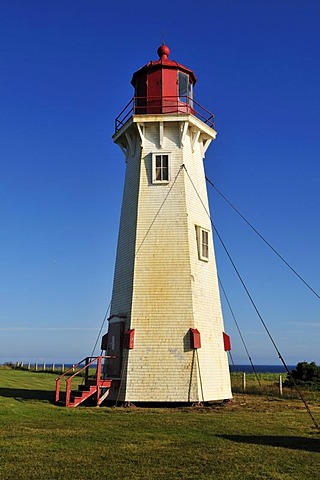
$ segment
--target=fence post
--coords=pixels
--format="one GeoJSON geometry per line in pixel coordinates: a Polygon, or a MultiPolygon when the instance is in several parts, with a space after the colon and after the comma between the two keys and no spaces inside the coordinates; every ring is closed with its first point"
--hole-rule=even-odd
{"type": "Polygon", "coordinates": [[[62,363],[61,372],[64,373],[65,367],[64,363],[63,365],[62,363]]]}
{"type": "Polygon", "coordinates": [[[283,388],[282,381],[282,375],[279,375],[279,393],[281,397],[283,394],[283,390],[282,386],[283,388]]]}
{"type": "Polygon", "coordinates": [[[56,371],[55,370],[55,365],[53,362],[52,367],[52,372],[56,371]]]}
{"type": "Polygon", "coordinates": [[[35,371],[38,371],[38,363],[35,363],[35,371]]]}
{"type": "Polygon", "coordinates": [[[30,370],[30,362],[28,362],[28,364],[27,369],[30,370]]]}
{"type": "Polygon", "coordinates": [[[43,366],[43,371],[46,371],[46,363],[44,363],[43,366]]]}
{"type": "Polygon", "coordinates": [[[243,391],[246,391],[246,374],[247,373],[243,372],[242,379],[242,385],[243,391]]]}

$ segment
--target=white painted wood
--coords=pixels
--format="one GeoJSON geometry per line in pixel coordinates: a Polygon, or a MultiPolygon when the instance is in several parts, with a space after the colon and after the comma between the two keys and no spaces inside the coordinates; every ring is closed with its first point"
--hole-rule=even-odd
{"type": "Polygon", "coordinates": [[[184,145],[185,140],[187,132],[189,126],[188,122],[184,122],[181,127],[181,137],[180,146],[183,147],[184,145]]]}
{"type": "Polygon", "coordinates": [[[211,142],[211,140],[210,139],[206,139],[205,141],[204,139],[203,146],[203,156],[205,156],[205,154],[211,142]]]}
{"type": "Polygon", "coordinates": [[[160,121],[159,124],[159,142],[160,148],[163,148],[163,139],[164,125],[162,121],[160,121]]]}
{"type": "Polygon", "coordinates": [[[127,130],[125,133],[125,135],[128,143],[128,147],[127,150],[129,150],[132,157],[133,155],[134,157],[135,147],[135,143],[136,137],[131,135],[127,130]]]}
{"type": "Polygon", "coordinates": [[[142,123],[136,123],[136,124],[138,131],[140,139],[140,147],[143,148],[144,146],[144,124],[142,123]]]}
{"type": "Polygon", "coordinates": [[[192,153],[194,153],[194,149],[195,143],[196,145],[199,140],[200,132],[201,134],[200,130],[196,130],[198,131],[192,131],[191,141],[192,149],[192,153]]]}

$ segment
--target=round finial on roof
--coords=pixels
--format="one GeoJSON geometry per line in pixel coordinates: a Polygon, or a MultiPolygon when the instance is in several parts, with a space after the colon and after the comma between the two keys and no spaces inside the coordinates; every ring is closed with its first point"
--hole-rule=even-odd
{"type": "Polygon", "coordinates": [[[163,44],[158,48],[157,52],[159,56],[160,59],[166,59],[170,54],[170,49],[164,44],[163,44]]]}

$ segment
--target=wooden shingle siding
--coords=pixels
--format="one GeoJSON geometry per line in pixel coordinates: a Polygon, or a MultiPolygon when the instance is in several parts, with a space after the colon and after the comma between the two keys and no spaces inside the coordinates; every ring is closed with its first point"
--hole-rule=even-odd
{"type": "MultiPolygon", "coordinates": [[[[132,350],[124,352],[124,364],[121,390],[118,396],[119,400],[131,402],[196,402],[231,398],[230,380],[227,356],[223,346],[223,325],[210,220],[203,164],[203,138],[201,133],[196,143],[192,145],[194,124],[188,123],[182,148],[181,140],[184,124],[178,121],[165,121],[163,128],[162,149],[160,145],[159,121],[152,121],[151,115],[144,117],[142,140],[135,125],[129,125],[131,137],[135,135],[136,152],[128,154],[112,299],[111,314],[123,314],[127,315],[126,328],[135,329],[135,344],[132,350]],[[170,152],[170,182],[166,184],[152,184],[152,154],[156,152],[170,152]],[[209,231],[209,262],[199,260],[195,226],[200,226],[209,231]],[[190,328],[197,328],[201,334],[201,347],[196,352],[190,348],[190,328]],[[186,172],[191,176],[195,189],[191,183],[186,172]]],[[[203,126],[203,135],[208,138],[208,126],[203,126]]],[[[212,129],[212,139],[216,135],[212,129]]]]}

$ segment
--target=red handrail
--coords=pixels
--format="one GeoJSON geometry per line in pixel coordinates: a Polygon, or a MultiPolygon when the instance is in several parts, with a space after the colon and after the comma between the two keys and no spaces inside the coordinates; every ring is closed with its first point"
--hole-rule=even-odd
{"type": "Polygon", "coordinates": [[[96,383],[95,384],[98,388],[98,398],[100,394],[101,382],[102,359],[111,358],[116,358],[112,356],[97,356],[95,357],[86,357],[78,363],[74,365],[61,375],[56,378],[56,391],[55,398],[56,404],[60,399],[60,391],[61,379],[80,365],[85,362],[84,366],[78,370],[72,375],[66,379],[66,406],[70,406],[71,387],[71,383],[73,378],[77,375],[84,371],[85,371],[85,384],[88,379],[89,368],[93,363],[97,362],[96,383]]]}
{"type": "Polygon", "coordinates": [[[148,96],[149,97],[133,97],[123,109],[117,117],[115,121],[115,131],[117,132],[128,120],[131,114],[164,114],[168,113],[189,114],[193,114],[210,127],[214,129],[214,115],[204,107],[189,96],[156,96],[152,97],[148,96]]]}

